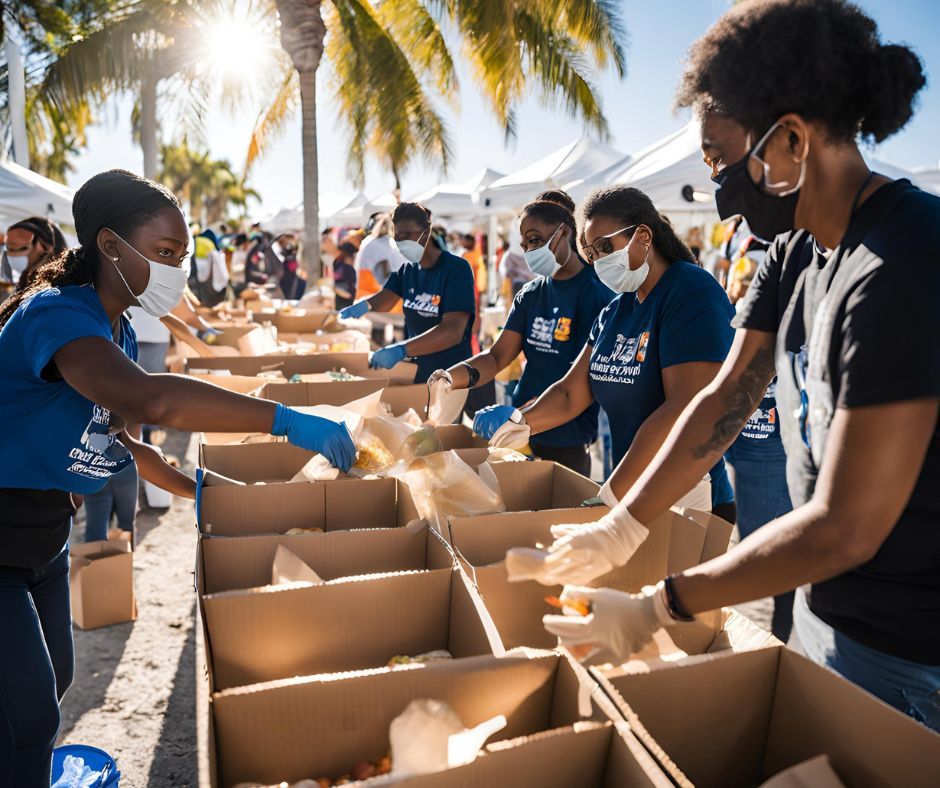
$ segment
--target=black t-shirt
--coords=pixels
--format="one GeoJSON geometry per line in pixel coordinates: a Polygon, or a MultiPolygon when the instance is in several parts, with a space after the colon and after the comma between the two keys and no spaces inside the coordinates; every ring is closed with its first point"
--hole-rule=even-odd
{"type": "MultiPolygon", "coordinates": [[[[776,333],[779,413],[787,456],[788,483],[794,506],[805,504],[813,495],[819,470],[800,430],[800,394],[806,389],[795,357],[807,345],[807,323],[820,313],[834,270],[846,262],[848,252],[861,246],[876,256],[874,264],[850,286],[837,303],[826,364],[834,408],[849,409],[940,395],[940,200],[900,180],[878,189],[854,214],[841,248],[824,257],[812,237],[802,231],[778,237],[758,272],[735,321],[736,327],[776,333]]],[[[882,652],[923,664],[940,665],[940,434],[936,428],[912,496],[891,533],[870,562],[812,587],[810,607],[817,616],[851,639],[882,652]]]]}

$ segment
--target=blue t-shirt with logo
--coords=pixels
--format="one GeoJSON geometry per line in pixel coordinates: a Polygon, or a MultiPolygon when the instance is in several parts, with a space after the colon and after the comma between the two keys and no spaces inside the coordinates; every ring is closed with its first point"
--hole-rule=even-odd
{"type": "MultiPolygon", "coordinates": [[[[592,266],[586,266],[577,275],[565,280],[557,280],[550,277],[538,277],[525,285],[516,296],[504,328],[522,335],[526,365],[513,397],[513,404],[519,407],[537,397],[566,374],[584,347],[595,319],[615,295],[599,280],[592,266]]],[[[595,403],[576,418],[551,430],[538,434],[537,441],[549,446],[566,447],[590,444],[596,439],[599,406],[595,403]]]]}
{"type": "MultiPolygon", "coordinates": [[[[0,488],[52,489],[88,495],[101,489],[109,477],[133,461],[129,452],[114,435],[110,435],[111,415],[109,411],[88,400],[64,382],[55,370],[47,367],[58,349],[75,340],[86,337],[99,337],[113,341],[110,321],[93,286],[87,285],[46,289],[32,296],[21,304],[0,331],[0,409],[4,414],[7,427],[0,431],[0,488]]],[[[131,360],[137,360],[137,339],[129,320],[121,316],[121,347],[131,360]]]]}
{"type": "MultiPolygon", "coordinates": [[[[633,292],[620,294],[598,315],[588,341],[592,348],[589,376],[592,394],[608,414],[611,429],[613,464],[618,464],[627,451],[642,423],[666,401],[661,371],[671,366],[693,362],[723,363],[731,347],[734,331],[730,324],[735,312],[723,289],[708,272],[690,262],[676,262],[671,264],[641,304],[633,292]]],[[[712,476],[719,476],[724,464],[722,459],[712,470],[712,476]]]]}
{"type": "Polygon", "coordinates": [[[424,382],[436,369],[444,369],[468,359],[472,355],[471,334],[476,311],[474,278],[468,262],[444,250],[432,268],[424,268],[418,263],[407,263],[391,274],[384,287],[402,298],[407,340],[419,335],[440,324],[443,315],[449,312],[463,312],[470,315],[461,342],[447,349],[415,358],[418,366],[415,382],[424,382]]]}

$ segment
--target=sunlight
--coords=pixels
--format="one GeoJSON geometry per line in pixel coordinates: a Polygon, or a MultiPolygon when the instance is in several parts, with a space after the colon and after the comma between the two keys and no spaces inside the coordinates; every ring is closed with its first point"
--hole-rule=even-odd
{"type": "Polygon", "coordinates": [[[209,67],[226,81],[234,80],[243,81],[251,80],[261,70],[268,65],[268,49],[259,38],[259,30],[248,17],[234,18],[229,17],[214,20],[207,28],[208,39],[205,43],[205,58],[209,67]]]}

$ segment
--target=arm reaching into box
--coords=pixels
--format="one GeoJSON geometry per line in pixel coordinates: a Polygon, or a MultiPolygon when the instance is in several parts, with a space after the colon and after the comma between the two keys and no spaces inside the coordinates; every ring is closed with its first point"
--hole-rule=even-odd
{"type": "Polygon", "coordinates": [[[196,485],[195,481],[177,469],[167,463],[162,453],[154,447],[140,441],[133,437],[125,430],[121,436],[121,441],[133,455],[140,477],[167,491],[184,498],[195,499],[196,491],[196,485]]]}
{"type": "Polygon", "coordinates": [[[495,379],[496,375],[511,364],[514,359],[523,351],[523,336],[515,331],[504,329],[490,348],[465,362],[453,366],[446,371],[440,370],[434,373],[431,377],[448,375],[454,389],[472,388],[484,385],[495,379]],[[471,381],[471,371],[467,367],[472,367],[476,372],[476,380],[471,381]]]}

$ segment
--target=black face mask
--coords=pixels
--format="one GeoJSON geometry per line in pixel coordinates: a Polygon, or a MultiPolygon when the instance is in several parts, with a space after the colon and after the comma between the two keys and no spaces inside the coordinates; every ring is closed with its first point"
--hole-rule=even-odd
{"type": "Polygon", "coordinates": [[[791,231],[795,225],[795,214],[799,195],[798,191],[782,197],[767,194],[751,178],[747,169],[747,164],[751,154],[749,151],[740,161],[723,169],[711,178],[718,186],[715,192],[715,197],[718,214],[724,220],[740,214],[745,218],[751,230],[759,237],[769,241],[779,234],[791,231]]]}

